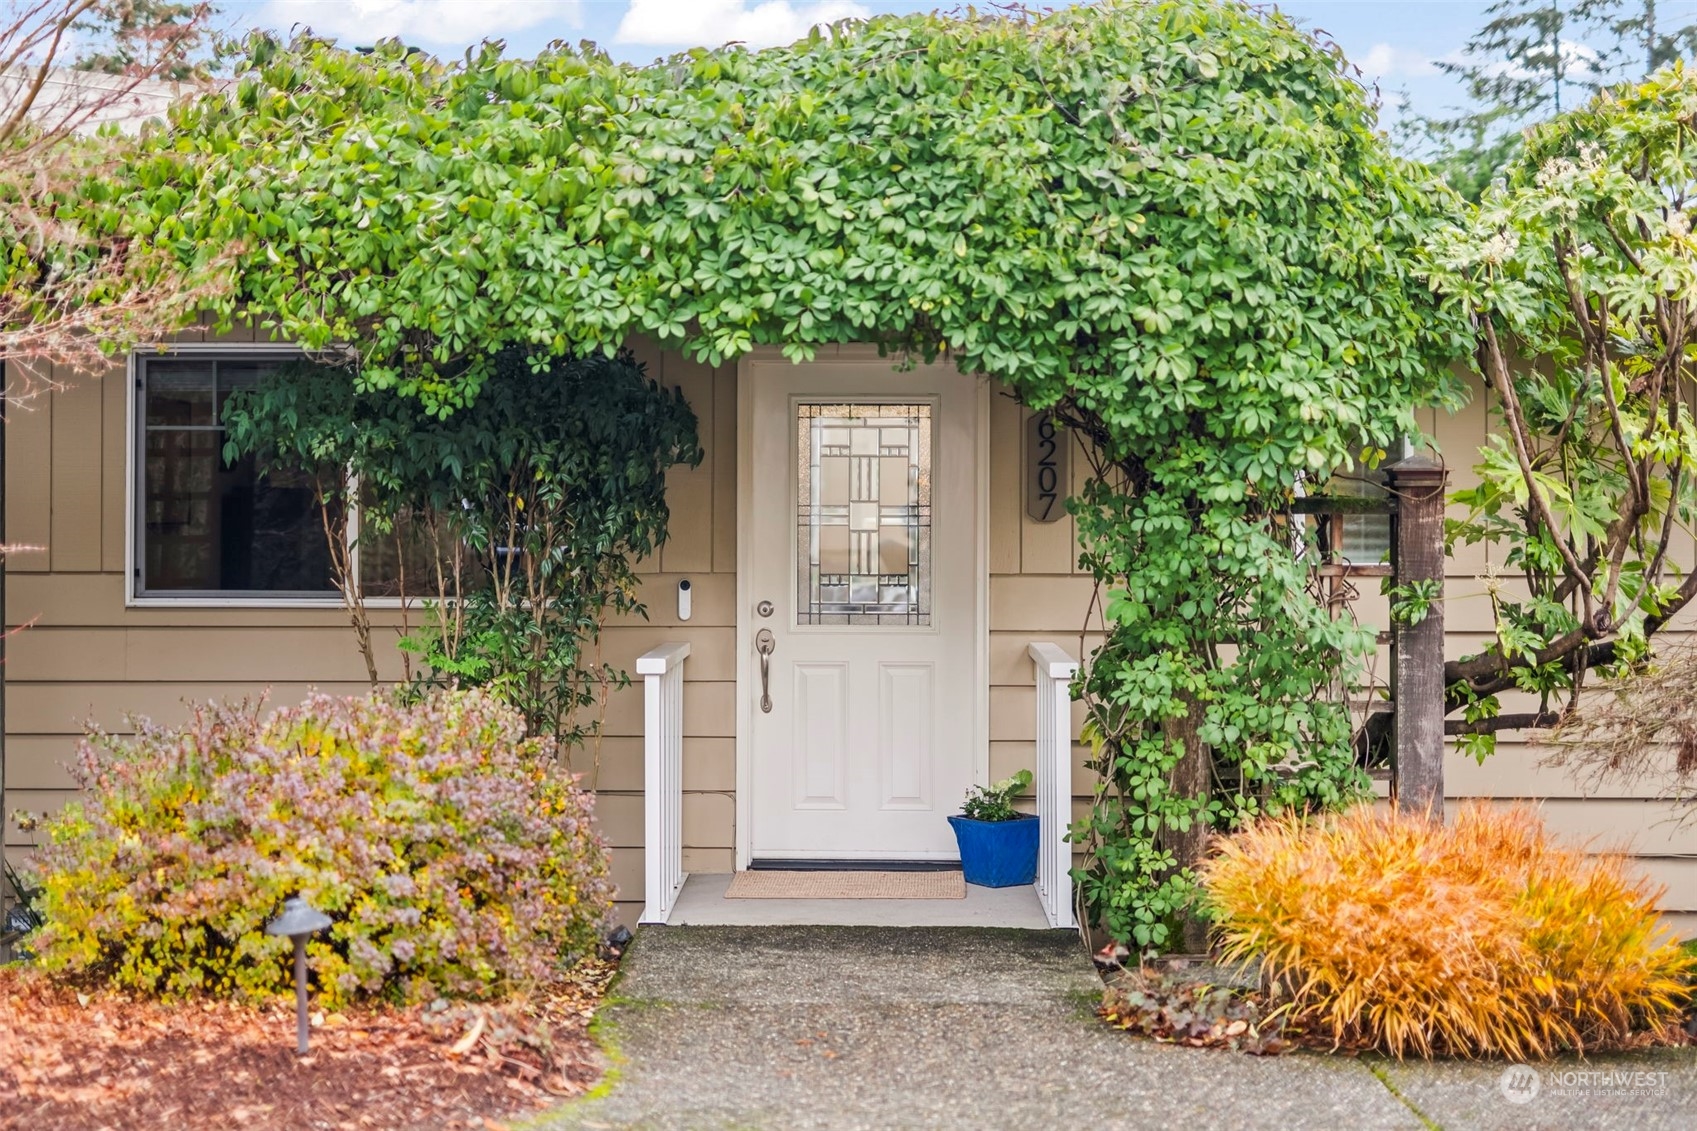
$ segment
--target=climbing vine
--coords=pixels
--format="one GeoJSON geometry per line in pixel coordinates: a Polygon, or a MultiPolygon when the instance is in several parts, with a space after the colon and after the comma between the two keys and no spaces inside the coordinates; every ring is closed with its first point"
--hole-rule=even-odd
{"type": "Polygon", "coordinates": [[[656,553],[667,537],[666,472],[701,461],[695,416],[678,390],[661,388],[629,354],[546,360],[541,365],[514,348],[493,357],[491,376],[475,401],[444,417],[427,414],[418,400],[354,389],[342,373],[314,365],[287,366],[231,398],[225,409],[227,457],[254,455],[262,471],[300,474],[315,486],[334,574],[373,685],[379,678],[367,597],[373,571],[355,563],[387,559],[397,567],[382,594],[424,601],[402,611],[408,630],[400,640],[412,684],[486,688],[519,711],[530,734],[550,736],[568,756],[591,739],[589,769],[599,771],[599,731],[609,693],[630,678],[602,656],[602,628],[610,617],[644,615],[634,564],[656,553]],[[349,537],[356,502],[358,537],[349,537]]]}
{"type": "Polygon", "coordinates": [[[780,51],[694,51],[639,69],[582,48],[511,61],[489,46],[450,66],[388,44],[365,56],[312,40],[256,41],[239,84],[180,110],[108,206],[191,262],[213,246],[243,249],[222,319],[250,310],[267,330],[344,363],[360,389],[389,390],[441,416],[474,401],[504,346],[553,355],[612,349],[640,333],[714,364],[769,343],[800,361],[828,343],[874,341],[899,356],[948,357],[1064,421],[1093,453],[1097,471],[1074,507],[1087,565],[1102,584],[1105,640],[1080,683],[1104,785],[1078,835],[1092,850],[1083,890],[1115,936],[1163,946],[1186,913],[1202,834],[1270,806],[1334,804],[1360,787],[1335,689],[1350,682],[1369,640],[1314,601],[1287,504],[1298,485],[1377,458],[1416,430],[1413,408],[1448,395],[1443,360],[1459,352],[1457,326],[1410,270],[1414,251],[1450,198],[1423,173],[1389,156],[1367,95],[1338,51],[1277,14],[1228,0],[1110,1],[1088,8],[850,21],[780,51]]]}

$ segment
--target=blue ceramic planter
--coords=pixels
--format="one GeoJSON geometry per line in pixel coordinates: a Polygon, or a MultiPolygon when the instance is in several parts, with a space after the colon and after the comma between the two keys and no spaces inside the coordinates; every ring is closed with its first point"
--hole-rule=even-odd
{"type": "Polygon", "coordinates": [[[976,820],[954,814],[947,819],[955,831],[965,882],[988,887],[1007,887],[1034,883],[1036,875],[1039,839],[1039,821],[1035,815],[1023,815],[1013,820],[992,822],[976,820]]]}

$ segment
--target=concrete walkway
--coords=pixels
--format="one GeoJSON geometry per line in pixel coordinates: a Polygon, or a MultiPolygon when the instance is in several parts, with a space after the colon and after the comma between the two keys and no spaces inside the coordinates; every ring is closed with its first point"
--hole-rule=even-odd
{"type": "Polygon", "coordinates": [[[668,927],[640,931],[601,1023],[614,1059],[611,1085],[603,1095],[553,1112],[536,1125],[545,1128],[770,1129],[1235,1127],[1239,1128],[1688,1128],[1697,1104],[1697,1059],[1690,1049],[1559,1064],[1553,1071],[1632,1071],[1663,1074],[1639,1080],[1665,1093],[1633,1095],[1621,1083],[1540,1074],[1539,1093],[1520,1105],[1504,1098],[1502,1063],[1397,1065],[1376,1060],[1297,1054],[1268,1058],[1160,1045],[1100,1027],[1089,1012],[1101,985],[1074,936],[1065,933],[974,928],[668,927]]]}

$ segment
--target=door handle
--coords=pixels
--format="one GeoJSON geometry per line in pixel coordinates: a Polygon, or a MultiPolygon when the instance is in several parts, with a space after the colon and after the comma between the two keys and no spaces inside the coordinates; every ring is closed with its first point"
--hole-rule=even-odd
{"type": "Polygon", "coordinates": [[[761,629],[756,638],[756,648],[759,655],[761,690],[760,706],[763,713],[770,713],[773,705],[770,693],[770,659],[775,647],[775,637],[769,629],[761,629]]]}

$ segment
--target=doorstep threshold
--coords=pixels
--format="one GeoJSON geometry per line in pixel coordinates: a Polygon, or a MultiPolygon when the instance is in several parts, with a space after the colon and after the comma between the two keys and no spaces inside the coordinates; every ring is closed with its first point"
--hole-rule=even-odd
{"type": "Polygon", "coordinates": [[[750,861],[749,870],[792,871],[821,871],[916,872],[959,871],[961,867],[959,860],[900,860],[759,858],[750,861]]]}

